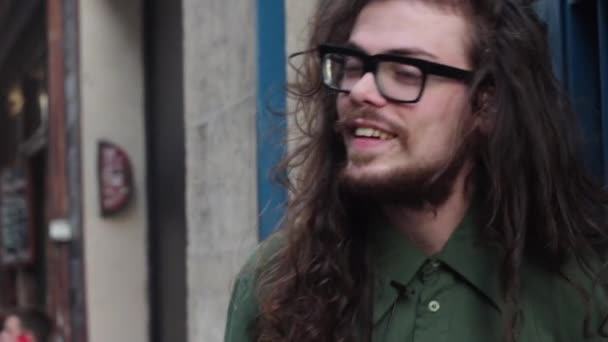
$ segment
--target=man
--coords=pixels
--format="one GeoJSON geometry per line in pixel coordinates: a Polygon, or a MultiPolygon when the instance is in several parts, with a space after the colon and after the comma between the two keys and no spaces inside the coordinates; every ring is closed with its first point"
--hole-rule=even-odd
{"type": "Polygon", "coordinates": [[[283,224],[284,229],[260,248],[238,277],[229,311],[225,341],[369,341],[382,342],[405,341],[522,341],[527,342],[608,341],[607,303],[602,274],[607,234],[604,222],[608,195],[585,174],[577,157],[574,117],[552,73],[546,34],[527,0],[330,0],[321,1],[314,17],[310,45],[293,92],[299,95],[304,140],[282,167],[288,171],[298,167],[289,189],[293,192],[283,224]]]}

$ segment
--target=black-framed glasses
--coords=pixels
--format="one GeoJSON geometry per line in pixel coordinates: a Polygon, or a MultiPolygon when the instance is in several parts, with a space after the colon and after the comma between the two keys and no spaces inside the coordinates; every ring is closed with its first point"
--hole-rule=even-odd
{"type": "Polygon", "coordinates": [[[420,100],[424,91],[428,75],[434,75],[469,83],[473,76],[473,72],[446,65],[400,55],[386,54],[369,55],[362,51],[346,47],[327,45],[320,45],[319,50],[321,62],[323,81],[328,88],[343,93],[349,93],[357,82],[368,72],[373,72],[377,88],[381,95],[390,101],[401,103],[414,103],[420,100]]]}

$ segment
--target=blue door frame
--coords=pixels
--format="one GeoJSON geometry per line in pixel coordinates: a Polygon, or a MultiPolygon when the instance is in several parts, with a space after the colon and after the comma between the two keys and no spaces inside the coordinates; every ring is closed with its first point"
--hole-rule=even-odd
{"type": "Polygon", "coordinates": [[[258,38],[257,51],[258,68],[257,103],[257,149],[258,215],[259,237],[262,241],[275,229],[283,215],[287,197],[286,190],[273,181],[273,170],[283,157],[285,153],[286,131],[286,120],[283,114],[286,110],[286,93],[284,89],[286,82],[285,11],[284,0],[257,0],[257,34],[258,38]]]}

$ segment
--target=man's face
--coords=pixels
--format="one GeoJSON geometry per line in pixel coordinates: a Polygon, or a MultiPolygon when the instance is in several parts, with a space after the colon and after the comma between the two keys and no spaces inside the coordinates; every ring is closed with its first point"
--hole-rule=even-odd
{"type": "MultiPolygon", "coordinates": [[[[349,128],[342,131],[347,153],[347,162],[342,174],[343,180],[350,185],[364,189],[400,187],[404,189],[413,188],[430,182],[453,161],[457,150],[464,142],[464,132],[473,126],[469,101],[468,86],[463,82],[428,74],[422,98],[416,103],[396,103],[388,101],[379,92],[372,73],[366,73],[353,87],[350,93],[338,95],[337,106],[339,120],[349,122],[349,128]],[[369,128],[382,132],[381,137],[364,137],[370,133],[369,128]]],[[[468,47],[469,27],[464,17],[451,11],[441,9],[417,0],[373,1],[364,8],[357,19],[348,42],[370,55],[390,52],[395,50],[410,51],[403,55],[470,70],[468,47]]]]}

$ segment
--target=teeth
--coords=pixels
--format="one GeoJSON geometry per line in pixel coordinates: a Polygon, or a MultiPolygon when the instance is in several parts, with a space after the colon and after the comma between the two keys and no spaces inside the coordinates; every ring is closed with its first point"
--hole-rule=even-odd
{"type": "Polygon", "coordinates": [[[355,135],[359,137],[372,137],[374,133],[374,130],[370,128],[357,128],[355,131],[355,135]]]}
{"type": "Polygon", "coordinates": [[[383,140],[388,140],[392,138],[393,136],[387,133],[371,128],[364,127],[360,127],[355,130],[355,136],[359,137],[376,138],[383,140]]]}

